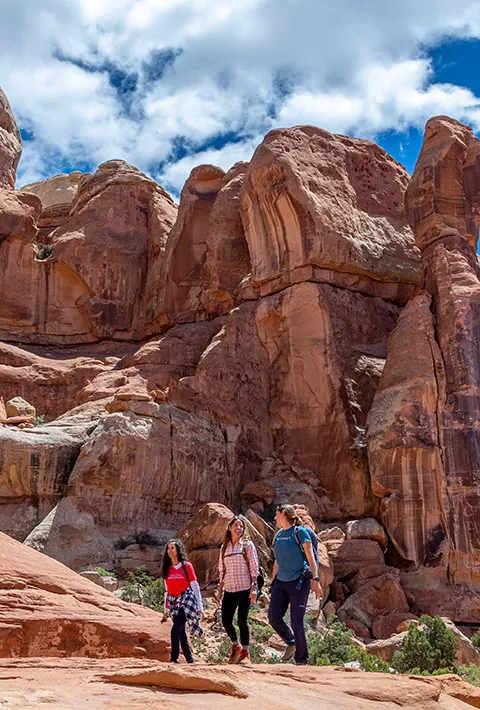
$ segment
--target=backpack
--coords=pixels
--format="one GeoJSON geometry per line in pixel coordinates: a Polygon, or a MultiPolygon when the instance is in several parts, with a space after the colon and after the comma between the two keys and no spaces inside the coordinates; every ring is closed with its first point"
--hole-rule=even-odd
{"type": "MultiPolygon", "coordinates": [[[[257,577],[256,582],[259,595],[264,585],[265,579],[264,571],[259,562],[259,573],[257,577]]],[[[254,581],[252,577],[248,555],[246,549],[245,544],[243,544],[242,549],[242,554],[246,563],[250,578],[252,583],[254,581]]],[[[224,572],[223,577],[225,577],[225,556],[226,548],[222,545],[222,554],[223,566],[224,572]]]]}
{"type": "MultiPolygon", "coordinates": [[[[312,548],[315,560],[318,565],[318,538],[315,532],[309,528],[304,526],[308,533],[312,544],[312,548]]],[[[297,543],[301,549],[303,555],[306,559],[306,556],[299,538],[298,530],[298,526],[294,526],[294,533],[295,539],[297,543]]]]}

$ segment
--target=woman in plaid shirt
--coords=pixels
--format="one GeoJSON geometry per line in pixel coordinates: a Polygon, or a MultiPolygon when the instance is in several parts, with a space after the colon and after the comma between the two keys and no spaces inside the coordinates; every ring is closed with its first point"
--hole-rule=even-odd
{"type": "Polygon", "coordinates": [[[250,663],[249,642],[248,614],[250,603],[255,601],[257,597],[257,579],[259,572],[259,565],[257,553],[255,547],[251,541],[245,538],[245,524],[239,516],[235,516],[229,523],[225,534],[223,538],[219,561],[219,599],[223,593],[222,606],[222,622],[225,630],[232,642],[232,646],[228,663],[250,663]],[[238,641],[237,634],[233,624],[233,618],[238,608],[237,615],[241,647],[238,641]]]}

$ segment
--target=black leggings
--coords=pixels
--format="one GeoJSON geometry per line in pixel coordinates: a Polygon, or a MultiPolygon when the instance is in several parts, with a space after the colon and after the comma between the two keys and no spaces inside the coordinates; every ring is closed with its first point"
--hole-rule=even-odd
{"type": "Polygon", "coordinates": [[[192,651],[189,644],[185,626],[186,624],[186,619],[184,610],[182,606],[179,610],[176,616],[171,629],[171,661],[177,661],[179,656],[180,646],[181,646],[183,654],[188,663],[193,662],[193,658],[192,651]]]}
{"type": "Polygon", "coordinates": [[[238,607],[238,612],[237,616],[240,635],[240,639],[241,645],[247,647],[249,644],[249,631],[247,618],[250,605],[250,588],[237,592],[224,592],[222,603],[222,623],[227,634],[233,643],[238,643],[237,634],[233,622],[235,612],[238,607]]]}

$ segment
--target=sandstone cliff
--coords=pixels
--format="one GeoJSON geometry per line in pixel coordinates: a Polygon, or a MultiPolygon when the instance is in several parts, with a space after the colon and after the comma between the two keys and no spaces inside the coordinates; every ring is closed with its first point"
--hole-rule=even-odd
{"type": "MultiPolygon", "coordinates": [[[[23,432],[6,425],[0,429],[0,529],[78,569],[89,562],[112,560],[117,537],[140,528],[168,533],[180,527],[204,502],[215,501],[236,508],[243,490],[257,512],[286,499],[307,505],[315,518],[330,522],[375,517],[384,522],[389,536],[387,553],[416,594],[418,609],[427,608],[432,589],[449,584],[450,598],[464,599],[461,583],[478,590],[478,483],[476,306],[478,286],[474,251],[478,202],[478,142],[466,128],[448,119],[436,119],[427,126],[425,148],[405,197],[409,178],[404,169],[377,145],[306,126],[270,132],[247,164],[239,162],[227,172],[209,164],[195,168],[184,186],[178,207],[159,185],[122,160],[107,161],[92,174],[60,176],[14,191],[13,178],[20,151],[19,133],[5,97],[0,102],[0,276],[3,296],[0,312],[0,395],[7,399],[21,394],[46,418],[44,424],[23,432]]],[[[472,614],[473,603],[448,609],[453,619],[472,614]]],[[[388,584],[399,584],[394,573],[388,584]]]]}

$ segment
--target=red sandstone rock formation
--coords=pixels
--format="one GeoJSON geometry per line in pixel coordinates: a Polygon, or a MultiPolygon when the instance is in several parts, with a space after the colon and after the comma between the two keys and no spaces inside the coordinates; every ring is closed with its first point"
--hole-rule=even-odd
{"type": "MultiPolygon", "coordinates": [[[[226,173],[213,166],[195,167],[182,192],[179,209],[159,186],[123,161],[108,161],[92,175],[57,178],[28,187],[38,195],[11,189],[19,153],[18,130],[5,99],[0,102],[0,314],[0,337],[18,345],[0,345],[0,397],[24,396],[47,419],[47,426],[22,432],[0,427],[0,528],[74,567],[112,559],[114,538],[138,528],[171,530],[183,524],[202,504],[214,500],[233,507],[240,492],[268,491],[253,502],[258,512],[287,499],[308,506],[315,518],[343,521],[381,514],[398,564],[418,568],[401,574],[403,584],[414,589],[418,610],[449,576],[459,582],[476,584],[478,523],[471,511],[477,505],[476,394],[478,379],[475,314],[478,285],[473,248],[477,193],[477,143],[467,129],[445,119],[433,124],[407,199],[409,219],[417,237],[418,249],[402,210],[407,174],[392,158],[374,144],[307,127],[270,132],[248,165],[238,164],[226,173]],[[421,279],[419,249],[423,252],[424,283],[430,295],[416,295],[398,319],[403,304],[418,292],[421,279]],[[387,339],[394,326],[384,377],[376,390],[387,352],[387,339]],[[34,254],[32,243],[40,239],[52,250],[34,254]],[[366,456],[365,428],[369,417],[370,468],[366,456]]],[[[378,612],[369,615],[368,626],[376,636],[392,626],[395,613],[408,614],[397,578],[380,584],[386,565],[364,549],[350,580],[343,580],[342,596],[361,593],[378,612]],[[377,604],[382,589],[394,585],[402,611],[377,604]]],[[[347,540],[369,546],[371,540],[347,540]]],[[[331,541],[336,551],[344,541],[331,541]]]]}
{"type": "Polygon", "coordinates": [[[4,93],[0,87],[0,188],[13,188],[15,184],[15,180],[16,170],[22,149],[21,144],[21,136],[10,106],[8,101],[4,93]]]}
{"type": "Polygon", "coordinates": [[[204,665],[171,665],[138,659],[93,660],[77,659],[3,659],[0,665],[2,696],[8,706],[26,708],[47,703],[54,710],[69,710],[75,707],[114,707],[118,710],[134,707],[139,710],[151,710],[159,706],[171,710],[207,710],[213,707],[223,710],[247,710],[253,707],[267,707],[273,710],[309,710],[313,707],[323,710],[371,710],[378,707],[408,710],[465,710],[480,705],[480,690],[453,675],[425,678],[401,675],[353,672],[344,668],[258,665],[249,667],[204,665]]]}
{"type": "Polygon", "coordinates": [[[49,656],[78,656],[90,658],[127,657],[147,657],[165,660],[168,649],[169,630],[160,624],[160,615],[144,607],[120,601],[116,596],[73,572],[56,561],[40,554],[0,533],[0,657],[49,656]]]}
{"type": "Polygon", "coordinates": [[[63,174],[54,176],[45,180],[23,186],[21,190],[38,196],[42,204],[42,209],[38,221],[39,232],[36,240],[41,243],[48,242],[48,234],[61,225],[68,219],[71,207],[77,193],[80,182],[91,174],[84,175],[79,171],[75,171],[69,174],[63,174]]]}
{"type": "Polygon", "coordinates": [[[446,613],[456,620],[480,620],[480,520],[477,512],[480,501],[480,454],[478,428],[480,361],[477,332],[480,315],[480,282],[478,278],[475,248],[478,234],[480,199],[480,143],[470,129],[451,119],[438,117],[428,121],[422,151],[406,195],[407,214],[422,254],[424,284],[429,295],[419,296],[406,308],[390,340],[387,362],[368,422],[371,467],[374,490],[381,497],[384,521],[400,559],[415,569],[404,574],[403,584],[414,591],[418,609],[446,613]]]}
{"type": "Polygon", "coordinates": [[[314,280],[402,302],[413,292],[420,279],[417,249],[403,213],[403,196],[408,180],[406,171],[380,148],[371,142],[334,135],[315,127],[305,126],[271,131],[257,149],[248,168],[242,198],[243,219],[252,262],[252,283],[258,284],[262,295],[299,281],[314,280]]]}

